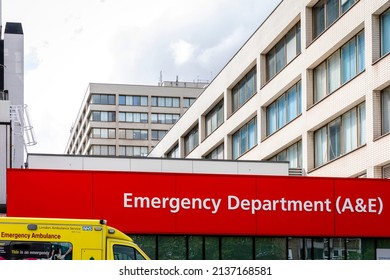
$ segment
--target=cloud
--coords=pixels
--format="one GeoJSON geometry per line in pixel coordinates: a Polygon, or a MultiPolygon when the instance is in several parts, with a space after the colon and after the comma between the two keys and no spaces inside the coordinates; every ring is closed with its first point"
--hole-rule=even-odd
{"type": "Polygon", "coordinates": [[[280,0],[265,1],[253,0],[240,1],[222,0],[168,0],[164,1],[156,0],[137,1],[133,0],[65,0],[59,1],[37,0],[33,1],[19,0],[3,1],[3,22],[21,22],[24,30],[25,56],[25,100],[28,105],[39,144],[31,148],[30,152],[39,152],[62,153],[68,140],[70,127],[76,118],[89,82],[158,85],[160,71],[163,71],[163,80],[173,80],[178,76],[181,81],[210,80],[210,73],[218,73],[255,30],[280,0]]]}
{"type": "Polygon", "coordinates": [[[176,65],[181,65],[191,60],[193,57],[196,47],[194,46],[190,43],[183,40],[180,40],[176,42],[171,44],[170,47],[173,53],[173,55],[174,61],[176,65]]]}

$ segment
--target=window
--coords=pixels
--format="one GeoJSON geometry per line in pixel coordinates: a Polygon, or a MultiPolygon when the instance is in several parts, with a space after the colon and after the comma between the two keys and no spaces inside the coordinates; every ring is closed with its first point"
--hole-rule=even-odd
{"type": "Polygon", "coordinates": [[[138,129],[119,129],[119,139],[138,140],[148,140],[148,130],[138,129]]]}
{"type": "Polygon", "coordinates": [[[233,159],[236,159],[252,148],[256,145],[257,145],[257,119],[256,117],[242,127],[235,133],[233,134],[232,139],[233,145],[232,149],[233,153],[233,159]]]}
{"type": "Polygon", "coordinates": [[[166,130],[152,130],[151,133],[151,139],[154,140],[160,140],[165,136],[168,131],[166,130]]]}
{"type": "Polygon", "coordinates": [[[256,75],[256,65],[239,83],[233,87],[232,92],[232,106],[233,112],[237,110],[239,108],[249,99],[254,95],[257,90],[256,81],[257,80],[256,75]]]}
{"type": "Polygon", "coordinates": [[[146,96],[135,96],[123,95],[119,95],[119,105],[136,106],[148,106],[148,97],[146,96]]]}
{"type": "Polygon", "coordinates": [[[318,167],[343,155],[358,148],[366,143],[365,130],[365,103],[363,103],[344,114],[340,117],[334,120],[314,133],[315,149],[315,167],[318,167]]]}
{"type": "Polygon", "coordinates": [[[117,260],[145,260],[145,259],[140,252],[136,251],[138,250],[134,248],[129,246],[119,245],[114,245],[113,248],[114,259],[117,260]]]}
{"type": "Polygon", "coordinates": [[[101,139],[115,139],[116,130],[115,129],[101,128],[92,128],[90,134],[90,138],[101,139]]]}
{"type": "Polygon", "coordinates": [[[142,146],[119,146],[119,156],[137,156],[146,157],[148,154],[148,147],[142,146]]]}
{"type": "Polygon", "coordinates": [[[313,38],[317,37],[325,30],[330,26],[343,14],[357,1],[355,0],[321,0],[312,8],[313,20],[313,38]]]}
{"type": "Polygon", "coordinates": [[[292,168],[302,168],[302,141],[299,141],[286,149],[280,152],[275,156],[270,159],[270,161],[288,161],[289,163],[289,167],[292,168]]]}
{"type": "Polygon", "coordinates": [[[183,100],[183,107],[185,108],[189,108],[193,103],[196,99],[197,98],[188,98],[184,97],[183,100]]]}
{"type": "Polygon", "coordinates": [[[172,114],[156,113],[152,113],[151,116],[151,121],[152,123],[167,124],[172,124],[176,123],[180,116],[179,114],[172,114]]]}
{"type": "Polygon", "coordinates": [[[115,105],[115,95],[111,94],[92,94],[91,96],[90,103],[93,104],[111,105],[115,105]]]}
{"type": "Polygon", "coordinates": [[[97,111],[92,111],[90,116],[90,120],[92,121],[109,122],[115,122],[115,112],[97,111]]]}
{"type": "Polygon", "coordinates": [[[383,167],[382,170],[383,175],[382,178],[385,179],[390,179],[390,165],[387,165],[383,167]]]}
{"type": "Polygon", "coordinates": [[[179,150],[179,146],[178,144],[176,145],[167,153],[166,157],[169,158],[178,158],[180,157],[179,150]]]}
{"type": "Polygon", "coordinates": [[[127,112],[119,112],[118,119],[119,117],[119,122],[139,123],[147,123],[148,121],[148,114],[146,113],[127,112]]]}
{"type": "Polygon", "coordinates": [[[194,148],[198,146],[199,142],[198,130],[198,126],[196,126],[184,137],[185,151],[185,155],[189,154],[194,148]]]}
{"type": "Polygon", "coordinates": [[[207,159],[214,159],[223,160],[224,158],[224,145],[223,143],[220,145],[212,151],[207,155],[204,157],[207,159]]]}
{"type": "Polygon", "coordinates": [[[314,76],[314,102],[316,103],[335,91],[341,86],[353,78],[358,74],[362,72],[365,68],[364,53],[365,55],[364,32],[361,32],[353,38],[340,49],[334,53],[325,61],[315,68],[313,72],[314,76]]]}
{"type": "Polygon", "coordinates": [[[382,14],[380,18],[381,24],[381,56],[383,56],[389,53],[390,51],[390,10],[387,10],[386,12],[382,14]]]}
{"type": "Polygon", "coordinates": [[[38,241],[7,241],[1,240],[1,244],[0,257],[1,260],[73,260],[73,245],[68,242],[60,242],[38,241]]]}
{"type": "Polygon", "coordinates": [[[92,145],[89,151],[89,155],[94,155],[111,156],[115,156],[116,154],[115,150],[115,146],[99,145],[92,145]]]}
{"type": "Polygon", "coordinates": [[[223,106],[223,101],[222,99],[212,110],[212,111],[207,114],[205,118],[206,126],[206,136],[210,135],[213,131],[217,129],[223,122],[224,121],[223,106]]]}
{"type": "Polygon", "coordinates": [[[382,135],[386,134],[390,132],[390,87],[389,87],[384,90],[383,91],[381,95],[381,101],[382,107],[381,111],[382,111],[381,117],[382,129],[382,135]]]}
{"type": "Polygon", "coordinates": [[[267,67],[266,76],[266,81],[268,81],[274,77],[278,73],[290,62],[301,52],[300,29],[300,23],[298,23],[277,43],[275,47],[270,50],[266,55],[266,69],[267,67]]]}
{"type": "Polygon", "coordinates": [[[180,106],[180,98],[178,97],[160,97],[152,96],[152,106],[155,107],[172,107],[179,108],[180,106]]]}
{"type": "Polygon", "coordinates": [[[268,106],[266,110],[267,122],[267,136],[272,134],[283,127],[294,119],[301,114],[301,81],[300,81],[292,87],[274,102],[268,106]]]}

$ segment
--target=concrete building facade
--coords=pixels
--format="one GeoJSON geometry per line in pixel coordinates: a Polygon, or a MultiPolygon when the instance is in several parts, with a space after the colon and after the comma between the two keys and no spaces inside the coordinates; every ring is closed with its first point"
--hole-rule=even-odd
{"type": "Polygon", "coordinates": [[[146,156],[149,152],[167,132],[204,89],[207,84],[200,83],[165,82],[158,86],[103,84],[91,83],[89,85],[68,142],[66,149],[66,154],[79,155],[125,156],[146,156]]]}
{"type": "Polygon", "coordinates": [[[261,25],[215,78],[190,108],[150,153],[151,157],[209,158],[235,160],[288,160],[291,167],[303,168],[305,175],[314,176],[388,178],[390,159],[390,92],[390,0],[340,0],[336,1],[324,0],[284,0],[261,25]]]}
{"type": "Polygon", "coordinates": [[[24,37],[22,24],[14,22],[7,22],[3,29],[2,18],[2,2],[0,1],[0,100],[0,213],[6,213],[6,172],[7,168],[23,168],[25,157],[24,124],[23,120],[24,114],[24,37]],[[20,122],[15,122],[14,116],[20,116],[15,113],[21,114],[20,122]],[[16,113],[16,108],[22,109],[16,113]]]}

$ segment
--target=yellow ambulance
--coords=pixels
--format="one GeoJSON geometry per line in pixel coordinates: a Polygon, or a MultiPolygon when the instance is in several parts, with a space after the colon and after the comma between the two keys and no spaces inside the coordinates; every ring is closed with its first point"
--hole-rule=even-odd
{"type": "Polygon", "coordinates": [[[0,260],[18,260],[22,259],[39,260],[148,260],[149,258],[133,241],[131,238],[118,230],[107,225],[106,220],[63,219],[0,217],[0,260]]]}

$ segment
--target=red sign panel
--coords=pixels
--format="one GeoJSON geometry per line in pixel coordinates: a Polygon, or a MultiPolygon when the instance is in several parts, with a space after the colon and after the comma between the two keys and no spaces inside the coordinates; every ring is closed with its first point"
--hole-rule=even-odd
{"type": "Polygon", "coordinates": [[[19,169],[9,169],[7,180],[7,212],[8,216],[106,219],[113,226],[127,233],[136,234],[195,234],[281,236],[333,236],[390,237],[390,228],[386,225],[390,219],[390,181],[374,179],[354,179],[272,176],[157,173],[78,171],[67,171],[19,169]]]}

